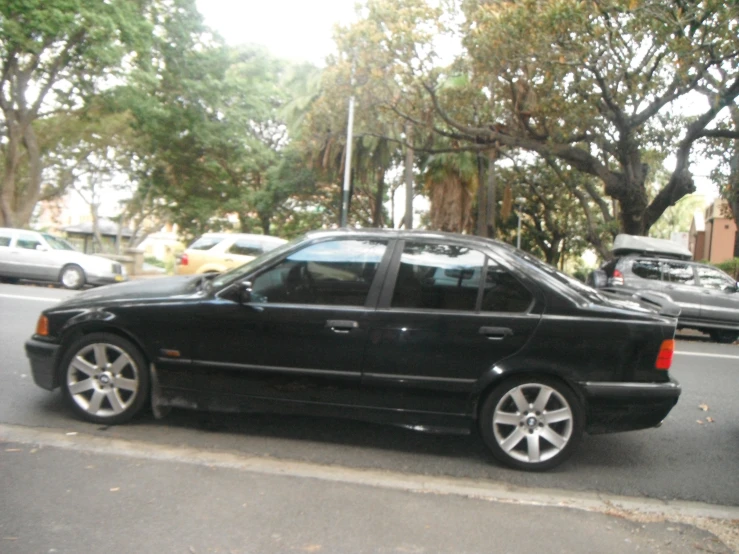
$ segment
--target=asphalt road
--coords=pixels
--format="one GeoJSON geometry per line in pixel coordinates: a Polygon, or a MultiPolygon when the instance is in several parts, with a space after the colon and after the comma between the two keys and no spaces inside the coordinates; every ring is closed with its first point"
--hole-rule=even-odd
{"type": "Polygon", "coordinates": [[[610,435],[586,436],[573,458],[554,472],[531,474],[504,469],[492,459],[478,438],[427,434],[358,422],[266,415],[238,416],[175,411],[159,422],[148,415],[127,426],[103,427],[79,422],[62,406],[60,392],[48,393],[33,384],[22,343],[32,334],[39,311],[74,292],[50,288],[0,284],[0,423],[33,428],[49,428],[101,437],[119,438],[164,446],[193,448],[204,452],[224,450],[280,460],[289,460],[356,469],[384,470],[414,475],[473,479],[524,487],[610,494],[664,500],[696,501],[716,505],[739,506],[739,404],[736,400],[739,377],[739,345],[718,345],[691,335],[681,335],[672,373],[684,386],[680,402],[660,429],[610,435]]]}

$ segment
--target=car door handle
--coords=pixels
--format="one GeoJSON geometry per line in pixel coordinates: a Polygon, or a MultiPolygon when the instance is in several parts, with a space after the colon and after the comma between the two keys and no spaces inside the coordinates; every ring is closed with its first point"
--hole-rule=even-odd
{"type": "Polygon", "coordinates": [[[479,334],[485,335],[489,340],[502,340],[509,336],[513,336],[513,332],[512,329],[503,327],[492,327],[484,326],[479,328],[479,334]]]}
{"type": "Polygon", "coordinates": [[[359,328],[358,322],[350,320],[328,320],[326,323],[326,327],[331,329],[335,333],[345,334],[349,333],[353,329],[359,328]]]}

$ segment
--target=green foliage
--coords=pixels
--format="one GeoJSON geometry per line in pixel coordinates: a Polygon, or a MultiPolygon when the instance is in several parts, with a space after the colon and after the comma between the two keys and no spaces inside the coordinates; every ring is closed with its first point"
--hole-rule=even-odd
{"type": "Polygon", "coordinates": [[[41,158],[44,138],[37,135],[40,120],[78,113],[87,106],[91,97],[108,83],[125,75],[130,64],[122,63],[147,47],[152,28],[148,21],[141,16],[142,11],[153,5],[154,1],[116,0],[87,2],[80,0],[9,0],[0,4],[0,80],[0,149],[4,170],[0,193],[0,225],[26,225],[41,192],[43,165],[41,158]]]}
{"type": "Polygon", "coordinates": [[[695,212],[704,208],[705,200],[702,195],[690,195],[680,199],[677,203],[666,210],[650,230],[650,236],[658,238],[670,239],[672,232],[689,232],[695,212]]]}
{"type": "Polygon", "coordinates": [[[730,275],[735,279],[739,280],[739,258],[733,258],[733,259],[718,263],[712,264],[725,272],[730,275]]]}

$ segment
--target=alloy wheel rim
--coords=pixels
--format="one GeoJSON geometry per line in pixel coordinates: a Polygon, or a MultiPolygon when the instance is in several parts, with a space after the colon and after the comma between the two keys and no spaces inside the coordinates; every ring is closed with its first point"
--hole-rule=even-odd
{"type": "Polygon", "coordinates": [[[493,430],[496,442],[507,455],[516,460],[527,463],[537,463],[547,461],[561,452],[568,444],[572,436],[574,420],[572,408],[562,394],[553,388],[538,382],[518,386],[507,392],[498,402],[493,413],[493,430]]]}
{"type": "Polygon", "coordinates": [[[67,387],[74,403],[87,413],[97,417],[113,417],[124,413],[134,402],[140,387],[139,369],[131,357],[123,349],[108,343],[94,343],[84,347],[75,354],[68,367],[66,377],[67,387]]]}
{"type": "Polygon", "coordinates": [[[62,280],[63,284],[67,287],[74,287],[79,285],[81,281],[81,277],[78,271],[73,269],[68,269],[63,273],[62,280]]]}

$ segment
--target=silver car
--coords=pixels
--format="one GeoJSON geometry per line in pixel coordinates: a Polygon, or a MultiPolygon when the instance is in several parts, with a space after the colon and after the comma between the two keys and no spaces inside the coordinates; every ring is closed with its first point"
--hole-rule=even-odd
{"type": "Polygon", "coordinates": [[[57,282],[69,289],[78,289],[86,284],[95,285],[110,284],[127,280],[125,271],[121,264],[101,256],[88,255],[78,251],[70,244],[61,238],[45,233],[28,230],[8,228],[0,228],[0,278],[12,281],[22,279],[57,282]]]}

